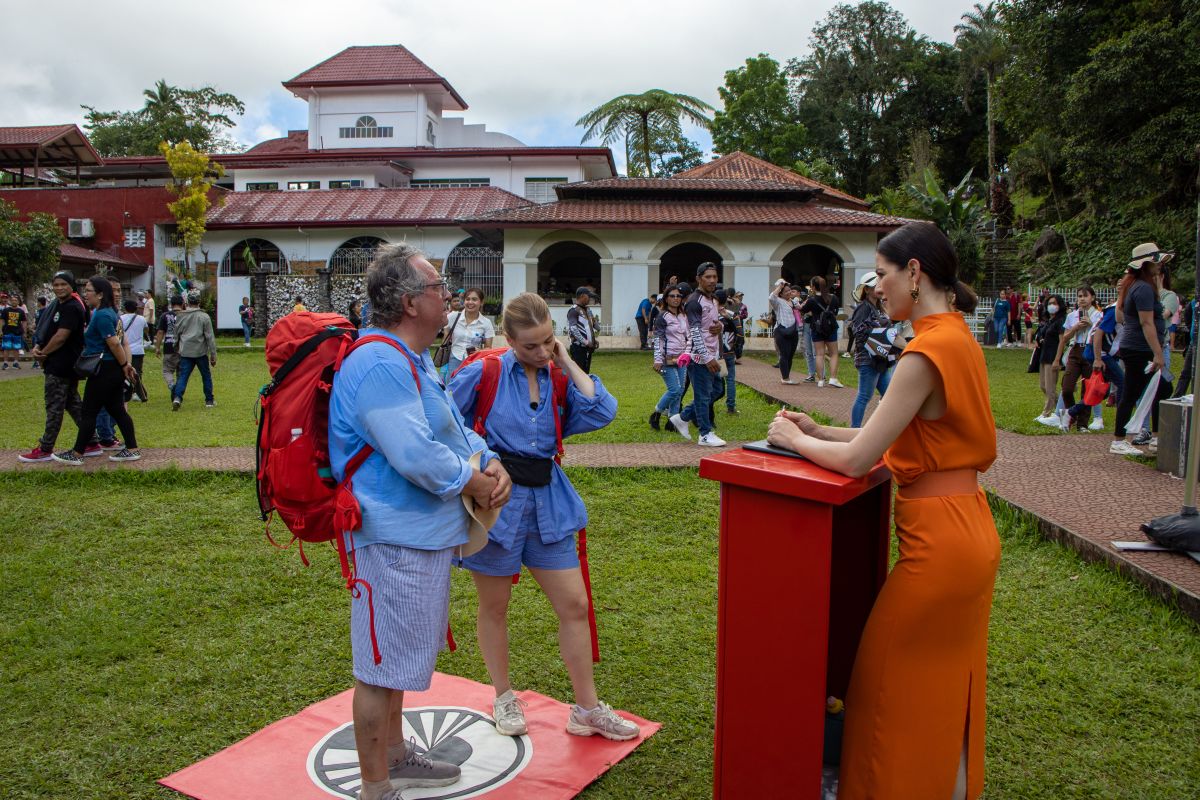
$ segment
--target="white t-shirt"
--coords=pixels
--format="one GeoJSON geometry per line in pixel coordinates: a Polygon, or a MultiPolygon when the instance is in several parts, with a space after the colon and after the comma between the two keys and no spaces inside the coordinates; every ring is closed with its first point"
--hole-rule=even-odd
{"type": "MultiPolygon", "coordinates": [[[[1072,337],[1071,344],[1080,345],[1086,345],[1091,331],[1099,322],[1104,313],[1093,306],[1089,311],[1088,320],[1089,324],[1085,328],[1078,331],[1072,337]]],[[[1080,322],[1080,311],[1076,309],[1068,313],[1065,322],[1065,328],[1070,329],[1080,322]]]]}
{"type": "Polygon", "coordinates": [[[493,322],[481,313],[473,322],[468,322],[463,312],[455,312],[449,316],[447,326],[453,326],[451,353],[451,357],[460,360],[466,359],[468,346],[478,349],[482,349],[485,341],[494,338],[495,333],[493,322]]]}
{"type": "Polygon", "coordinates": [[[144,336],[146,328],[146,318],[136,314],[123,314],[120,319],[125,332],[126,342],[129,347],[131,355],[144,355],[144,336]]]}

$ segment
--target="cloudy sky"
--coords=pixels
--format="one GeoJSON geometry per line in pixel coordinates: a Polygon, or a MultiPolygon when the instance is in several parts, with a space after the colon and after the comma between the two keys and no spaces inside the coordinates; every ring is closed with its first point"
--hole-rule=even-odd
{"type": "MultiPolygon", "coordinates": [[[[803,3],[754,0],[721,3],[704,0],[611,0],[607,3],[533,0],[422,3],[394,0],[257,0],[209,0],[195,5],[109,0],[101,6],[79,0],[56,0],[54,17],[76,22],[46,30],[44,11],[38,4],[14,3],[3,11],[6,31],[42,31],[37,35],[10,35],[0,51],[0,127],[84,121],[81,103],[105,110],[140,108],[142,91],[160,78],[179,86],[211,85],[242,98],[247,110],[233,135],[247,145],[307,126],[306,106],[279,84],[350,45],[403,44],[449,81],[468,102],[467,121],[510,134],[531,145],[573,145],[582,133],[573,124],[582,114],[614,96],[657,88],[694,95],[718,107],[723,74],[761,51],[781,60],[806,54],[811,29],[834,5],[833,0],[803,3]]],[[[895,0],[893,4],[919,33],[943,42],[953,40],[953,27],[970,4],[964,0],[895,0]]],[[[707,149],[707,137],[695,135],[707,149]]]]}

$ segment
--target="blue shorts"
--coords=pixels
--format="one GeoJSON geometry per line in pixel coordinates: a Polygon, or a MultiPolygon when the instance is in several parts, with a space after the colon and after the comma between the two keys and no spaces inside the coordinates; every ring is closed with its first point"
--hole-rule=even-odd
{"type": "Polygon", "coordinates": [[[482,550],[463,559],[462,565],[471,571],[490,576],[509,576],[520,573],[522,564],[530,568],[549,570],[568,570],[579,566],[574,534],[552,544],[543,544],[536,518],[536,504],[531,496],[526,505],[516,542],[512,548],[507,548],[491,539],[482,550]]]}
{"type": "Polygon", "coordinates": [[[3,334],[0,344],[0,349],[7,350],[18,350],[23,349],[24,345],[23,337],[19,334],[3,334]]]}
{"type": "Polygon", "coordinates": [[[819,335],[813,330],[812,338],[814,342],[838,342],[838,328],[835,327],[834,331],[830,334],[824,336],[819,335]]]}

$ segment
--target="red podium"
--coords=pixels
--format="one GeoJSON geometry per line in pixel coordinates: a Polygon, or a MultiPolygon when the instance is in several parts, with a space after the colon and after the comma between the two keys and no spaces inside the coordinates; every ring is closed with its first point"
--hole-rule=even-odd
{"type": "Polygon", "coordinates": [[[810,461],[745,450],[733,450],[700,460],[700,476],[721,482],[714,797],[722,800],[820,797],[826,696],[845,698],[859,639],[888,567],[891,487],[890,472],[880,463],[865,477],[853,479],[818,467],[810,461]]]}

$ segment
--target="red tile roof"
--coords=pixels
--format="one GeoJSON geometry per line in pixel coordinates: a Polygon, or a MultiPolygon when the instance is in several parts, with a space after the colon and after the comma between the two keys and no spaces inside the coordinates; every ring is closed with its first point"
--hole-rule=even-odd
{"type": "Polygon", "coordinates": [[[550,203],[503,210],[463,220],[471,228],[550,227],[778,227],[803,230],[854,229],[876,231],[890,231],[904,224],[906,220],[865,211],[821,205],[815,202],[769,202],[689,201],[614,199],[569,199],[550,203]]]}
{"type": "Polygon", "coordinates": [[[209,212],[208,229],[279,227],[283,226],[346,227],[373,225],[457,225],[457,218],[483,215],[497,210],[530,205],[529,201],[496,187],[457,189],[359,189],[270,192],[237,192],[228,194],[224,205],[209,212]]]}
{"type": "Polygon", "coordinates": [[[112,255],[64,242],[60,247],[60,258],[76,262],[101,263],[144,270],[148,268],[148,265],[134,262],[112,255]]]}
{"type": "Polygon", "coordinates": [[[674,177],[679,178],[720,178],[768,180],[794,184],[811,188],[819,188],[824,190],[825,198],[864,209],[870,207],[866,201],[809,178],[740,151],[736,151],[710,162],[679,173],[674,177]]]}
{"type": "Polygon", "coordinates": [[[563,185],[562,189],[568,193],[592,194],[594,190],[627,190],[631,192],[654,192],[658,190],[674,193],[684,190],[693,190],[702,192],[783,192],[796,194],[814,188],[795,183],[769,179],[733,178],[714,177],[708,178],[683,178],[679,177],[659,178],[637,178],[615,177],[563,185]]]}
{"type": "Polygon", "coordinates": [[[46,167],[56,166],[93,165],[102,163],[102,159],[92,146],[82,131],[74,124],[0,128],[0,166],[33,166],[36,153],[39,166],[46,167]]]}
{"type": "Polygon", "coordinates": [[[286,137],[277,138],[264,141],[244,151],[242,155],[264,155],[284,153],[308,152],[308,130],[289,130],[286,137]]]}
{"type": "Polygon", "coordinates": [[[380,46],[352,46],[283,83],[284,88],[293,91],[304,87],[381,85],[386,84],[440,84],[458,104],[458,110],[466,110],[467,104],[446,80],[401,45],[380,46]]]}

